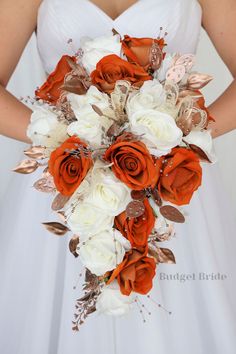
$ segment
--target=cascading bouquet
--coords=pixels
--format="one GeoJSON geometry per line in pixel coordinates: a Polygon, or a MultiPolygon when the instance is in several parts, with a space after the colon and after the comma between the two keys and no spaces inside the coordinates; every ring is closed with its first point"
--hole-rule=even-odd
{"type": "Polygon", "coordinates": [[[85,38],[81,40],[81,48],[74,56],[64,55],[46,81],[36,92],[33,111],[27,133],[33,145],[24,152],[28,158],[20,163],[14,170],[20,173],[30,173],[43,166],[43,176],[33,185],[39,191],[56,194],[51,207],[61,217],[60,222],[49,222],[43,223],[48,230],[59,236],[71,231],[73,236],[69,243],[69,249],[75,257],[79,257],[85,268],[84,296],[77,300],[73,329],[77,331],[88,315],[96,311],[108,314],[122,314],[128,311],[138,294],[149,294],[158,263],[175,263],[175,257],[169,249],[160,247],[160,242],[168,240],[174,235],[173,223],[186,221],[180,206],[188,204],[201,183],[202,177],[201,161],[213,162],[212,137],[207,127],[211,118],[205,104],[204,98],[200,91],[212,78],[192,71],[194,55],[165,54],[165,38],[133,38],[127,35],[122,37],[114,30],[109,35],[93,39],[85,38]]]}

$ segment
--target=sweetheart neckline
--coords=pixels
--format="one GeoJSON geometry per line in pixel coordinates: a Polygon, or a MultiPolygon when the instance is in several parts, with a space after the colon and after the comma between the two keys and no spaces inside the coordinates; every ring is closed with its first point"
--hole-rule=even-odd
{"type": "Polygon", "coordinates": [[[141,0],[137,0],[126,9],[119,15],[115,18],[114,19],[109,15],[101,8],[90,0],[82,0],[85,2],[96,10],[111,22],[114,23],[116,22],[128,13],[137,7],[143,1],[141,0]]]}

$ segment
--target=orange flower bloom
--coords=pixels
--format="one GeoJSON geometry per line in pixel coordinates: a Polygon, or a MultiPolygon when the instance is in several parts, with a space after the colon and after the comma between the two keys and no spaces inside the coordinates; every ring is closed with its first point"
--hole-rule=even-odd
{"type": "Polygon", "coordinates": [[[148,238],[154,226],[155,222],[155,218],[151,207],[147,198],[144,200],[145,210],[144,214],[136,218],[127,218],[125,210],[119,215],[115,217],[115,225],[118,230],[128,239],[133,247],[138,248],[142,247],[146,247],[148,238]]]}
{"type": "Polygon", "coordinates": [[[112,54],[104,57],[98,62],[95,70],[91,74],[92,83],[96,86],[102,91],[107,93],[111,93],[114,89],[116,81],[121,80],[127,80],[132,84],[137,87],[141,87],[144,81],[152,79],[143,68],[137,65],[132,64],[122,59],[116,55],[112,54]]]}
{"type": "Polygon", "coordinates": [[[64,84],[64,80],[67,73],[68,73],[72,70],[70,66],[67,61],[68,58],[74,61],[75,63],[75,57],[71,57],[67,55],[64,55],[60,60],[57,65],[55,70],[49,75],[45,83],[37,90],[35,92],[36,97],[43,100],[51,103],[55,105],[60,97],[61,93],[60,87],[64,84]]]}
{"type": "MultiPolygon", "coordinates": [[[[147,71],[150,65],[150,51],[153,44],[153,43],[157,43],[159,47],[162,51],[166,44],[163,38],[159,39],[145,38],[136,38],[125,35],[123,40],[122,41],[122,48],[124,53],[129,61],[136,64],[140,65],[146,69],[147,71]]],[[[163,54],[163,59],[164,57],[164,52],[163,54]]]]}
{"type": "Polygon", "coordinates": [[[202,178],[202,169],[199,162],[199,159],[195,153],[185,148],[174,148],[169,155],[163,157],[160,159],[164,162],[162,167],[163,171],[161,175],[158,183],[158,187],[160,194],[163,199],[173,203],[179,205],[189,204],[193,194],[198,188],[201,184],[202,178]]]}
{"type": "Polygon", "coordinates": [[[154,259],[147,256],[141,252],[137,250],[132,250],[127,252],[123,261],[112,273],[108,283],[109,284],[117,278],[120,288],[122,294],[129,296],[132,291],[142,294],[147,294],[151,290],[152,286],[152,281],[155,275],[156,271],[156,265],[154,259]]]}
{"type": "Polygon", "coordinates": [[[134,190],[140,190],[144,189],[148,187],[154,187],[158,180],[160,173],[160,163],[153,158],[150,154],[146,147],[143,143],[139,141],[134,141],[126,138],[129,136],[127,134],[123,134],[108,148],[104,155],[104,159],[112,163],[112,169],[117,178],[123,182],[129,187],[134,190]]]}
{"type": "Polygon", "coordinates": [[[86,149],[87,145],[77,137],[73,136],[66,140],[63,144],[51,153],[49,161],[49,173],[53,176],[56,187],[59,192],[64,195],[69,196],[73,194],[80,184],[85,177],[88,171],[92,165],[92,161],[91,157],[86,154],[82,149],[86,149]],[[70,151],[75,151],[75,150],[79,152],[75,155],[70,153],[70,151]]]}

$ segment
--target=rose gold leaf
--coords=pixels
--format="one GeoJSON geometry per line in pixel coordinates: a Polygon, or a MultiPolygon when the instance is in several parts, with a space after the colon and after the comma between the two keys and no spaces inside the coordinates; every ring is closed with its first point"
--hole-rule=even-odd
{"type": "Polygon", "coordinates": [[[205,152],[199,147],[193,144],[189,144],[189,146],[193,152],[195,152],[199,157],[199,158],[208,162],[211,163],[211,162],[205,152]]]}
{"type": "Polygon", "coordinates": [[[103,116],[103,112],[101,111],[99,107],[93,104],[91,104],[92,108],[99,116],[103,116]]]}
{"type": "Polygon", "coordinates": [[[78,257],[79,256],[77,252],[77,247],[79,243],[79,238],[78,236],[75,236],[70,240],[69,245],[69,249],[72,254],[76,257],[78,257]]]}
{"type": "Polygon", "coordinates": [[[13,170],[15,172],[23,174],[29,174],[33,172],[39,167],[39,163],[37,161],[33,160],[23,160],[20,164],[16,166],[13,170]]]}
{"type": "Polygon", "coordinates": [[[155,188],[151,190],[151,193],[156,204],[160,207],[162,206],[162,200],[159,193],[157,188],[155,188]]]}
{"type": "Polygon", "coordinates": [[[76,77],[65,82],[65,84],[60,88],[66,91],[80,95],[82,95],[86,93],[87,91],[87,86],[86,88],[82,80],[76,77]]]}
{"type": "Polygon", "coordinates": [[[176,208],[170,205],[165,205],[160,208],[160,212],[164,218],[165,218],[171,221],[178,223],[183,223],[185,222],[185,218],[183,214],[176,208]]]}
{"type": "Polygon", "coordinates": [[[54,234],[54,235],[61,236],[65,235],[69,230],[70,232],[69,228],[62,224],[58,222],[44,222],[46,223],[42,223],[48,231],[54,234]]]}
{"type": "Polygon", "coordinates": [[[172,264],[176,263],[175,258],[175,257],[172,251],[166,248],[158,248],[157,250],[158,258],[158,262],[161,263],[165,263],[172,264]]]}
{"type": "Polygon", "coordinates": [[[65,196],[59,193],[60,194],[57,194],[53,201],[52,206],[51,205],[52,210],[57,211],[63,208],[69,199],[70,198],[69,196],[65,196]]]}
{"type": "Polygon", "coordinates": [[[192,68],[195,63],[195,55],[191,54],[185,54],[181,56],[176,60],[175,65],[184,65],[186,69],[187,73],[192,68]]]}
{"type": "Polygon", "coordinates": [[[133,190],[132,189],[131,194],[132,199],[137,200],[143,201],[145,199],[146,195],[146,191],[144,190],[139,191],[133,190]]]}
{"type": "Polygon", "coordinates": [[[68,57],[66,58],[67,62],[71,68],[71,69],[76,70],[77,70],[77,64],[70,58],[68,57]]]}
{"type": "Polygon", "coordinates": [[[167,71],[166,76],[166,80],[171,81],[177,84],[179,82],[183,79],[184,76],[186,71],[185,70],[185,66],[183,65],[177,65],[172,67],[167,71]]]}
{"type": "Polygon", "coordinates": [[[135,218],[140,216],[143,215],[145,211],[145,207],[142,201],[137,200],[133,200],[135,201],[130,202],[127,207],[126,209],[126,213],[127,217],[131,218],[135,218]]]}
{"type": "Polygon", "coordinates": [[[94,306],[90,307],[87,311],[87,315],[89,315],[95,312],[96,312],[96,306],[94,306]]]}
{"type": "Polygon", "coordinates": [[[45,148],[41,146],[33,146],[24,151],[24,153],[27,157],[35,159],[44,159],[45,157],[45,153],[44,155],[45,149],[45,148]]]}
{"type": "Polygon", "coordinates": [[[119,135],[120,133],[120,127],[117,125],[119,124],[113,123],[107,131],[107,136],[111,138],[119,135]]]}
{"type": "Polygon", "coordinates": [[[37,190],[41,192],[50,193],[55,191],[55,186],[53,181],[52,178],[42,178],[40,179],[34,183],[33,187],[37,190]]]}
{"type": "Polygon", "coordinates": [[[149,60],[152,71],[153,69],[154,71],[159,69],[162,63],[163,59],[163,55],[162,51],[159,46],[155,41],[151,46],[149,54],[149,60]]]}
{"type": "Polygon", "coordinates": [[[188,77],[187,84],[187,88],[195,90],[200,89],[207,85],[213,78],[212,76],[204,74],[196,73],[195,74],[193,73],[188,77]]]}

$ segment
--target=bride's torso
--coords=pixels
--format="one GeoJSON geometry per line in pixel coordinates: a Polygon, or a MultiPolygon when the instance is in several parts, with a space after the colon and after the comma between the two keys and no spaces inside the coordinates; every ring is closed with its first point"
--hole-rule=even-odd
{"type": "Polygon", "coordinates": [[[157,37],[162,26],[164,31],[168,32],[166,39],[168,45],[167,52],[194,53],[197,47],[201,25],[201,8],[197,0],[138,0],[119,16],[114,21],[106,14],[89,0],[43,0],[39,9],[38,15],[37,40],[40,56],[46,72],[51,72],[62,55],[67,53],[72,55],[79,49],[80,38],[84,36],[95,37],[105,34],[114,27],[121,35],[127,34],[137,37],[157,37]],[[72,43],[67,43],[69,39],[72,39],[72,43]]]}

